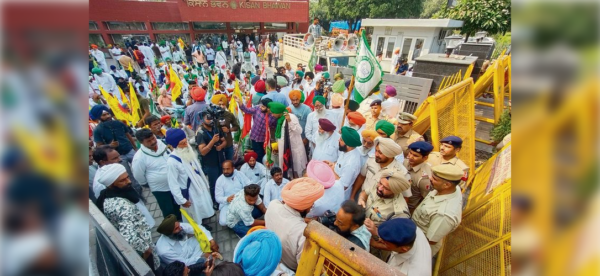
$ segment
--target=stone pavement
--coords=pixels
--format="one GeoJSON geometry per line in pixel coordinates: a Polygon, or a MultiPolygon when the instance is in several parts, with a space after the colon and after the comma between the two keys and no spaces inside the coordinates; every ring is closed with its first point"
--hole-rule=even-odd
{"type": "MultiPolygon", "coordinates": [[[[233,261],[233,252],[238,241],[240,240],[234,232],[227,227],[220,226],[218,223],[219,212],[217,211],[215,216],[212,217],[208,225],[214,229],[210,232],[220,248],[220,252],[226,261],[233,261]]],[[[143,195],[146,200],[146,206],[151,214],[153,214],[156,223],[152,231],[152,237],[155,244],[160,235],[156,230],[163,220],[163,216],[161,211],[156,202],[156,200],[148,187],[143,187],[143,195]]]]}

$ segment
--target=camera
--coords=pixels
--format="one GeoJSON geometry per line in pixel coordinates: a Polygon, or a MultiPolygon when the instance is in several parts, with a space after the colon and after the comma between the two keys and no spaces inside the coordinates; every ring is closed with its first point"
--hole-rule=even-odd
{"type": "Polygon", "coordinates": [[[316,217],[316,221],[317,221],[330,229],[334,227],[334,223],[336,219],[336,213],[334,213],[330,210],[327,210],[322,216],[316,217]]]}
{"type": "MultiPolygon", "coordinates": [[[[214,128],[218,132],[221,137],[224,137],[224,135],[221,129],[221,128],[225,123],[225,116],[224,118],[225,111],[224,109],[218,106],[211,104],[205,109],[205,111],[213,121],[213,130],[214,128]]],[[[216,143],[217,147],[221,143],[220,141],[216,143]]]]}

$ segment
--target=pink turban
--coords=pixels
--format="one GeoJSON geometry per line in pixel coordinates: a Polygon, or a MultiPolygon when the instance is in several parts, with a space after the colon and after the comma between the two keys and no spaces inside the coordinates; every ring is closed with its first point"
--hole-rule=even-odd
{"type": "Polygon", "coordinates": [[[312,178],[318,181],[323,185],[325,189],[327,189],[333,186],[335,182],[335,176],[332,169],[325,163],[321,161],[315,160],[311,160],[307,167],[307,173],[308,177],[312,178]]]}
{"type": "Polygon", "coordinates": [[[332,98],[331,102],[333,107],[339,107],[343,104],[344,100],[342,95],[338,93],[334,93],[332,96],[332,98]]]}
{"type": "Polygon", "coordinates": [[[324,192],[324,186],[316,180],[306,177],[295,179],[286,185],[283,189],[281,193],[282,198],[286,205],[287,205],[298,211],[303,211],[309,209],[313,206],[314,202],[323,196],[324,192]]]}

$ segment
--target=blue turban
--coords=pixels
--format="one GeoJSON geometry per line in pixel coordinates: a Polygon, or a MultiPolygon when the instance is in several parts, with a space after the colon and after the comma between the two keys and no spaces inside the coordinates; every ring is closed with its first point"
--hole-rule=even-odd
{"type": "Polygon", "coordinates": [[[183,130],[175,128],[170,128],[166,133],[166,139],[165,139],[168,145],[170,145],[174,148],[176,148],[181,141],[186,138],[185,132],[183,130]]]}
{"type": "Polygon", "coordinates": [[[277,235],[272,230],[257,230],[246,236],[240,240],[234,253],[234,262],[240,264],[244,271],[245,275],[250,276],[267,276],[272,274],[275,270],[280,261],[282,254],[282,245],[277,235]]]}
{"type": "Polygon", "coordinates": [[[397,218],[384,222],[378,227],[378,231],[380,238],[397,246],[402,246],[411,245],[415,241],[416,237],[416,225],[411,219],[405,218],[397,218]]]}
{"type": "Polygon", "coordinates": [[[104,110],[105,111],[110,112],[109,108],[106,106],[101,104],[97,104],[99,105],[95,105],[89,112],[89,115],[92,120],[96,120],[100,119],[101,116],[104,110]]]}

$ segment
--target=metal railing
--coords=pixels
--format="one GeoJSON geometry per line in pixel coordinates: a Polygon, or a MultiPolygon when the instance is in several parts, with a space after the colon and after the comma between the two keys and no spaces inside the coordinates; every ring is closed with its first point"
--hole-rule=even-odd
{"type": "Polygon", "coordinates": [[[145,276],[155,275],[150,268],[137,252],[132,248],[119,232],[96,206],[92,201],[89,201],[90,229],[90,256],[91,264],[97,274],[103,276],[122,275],[145,276]]]}

